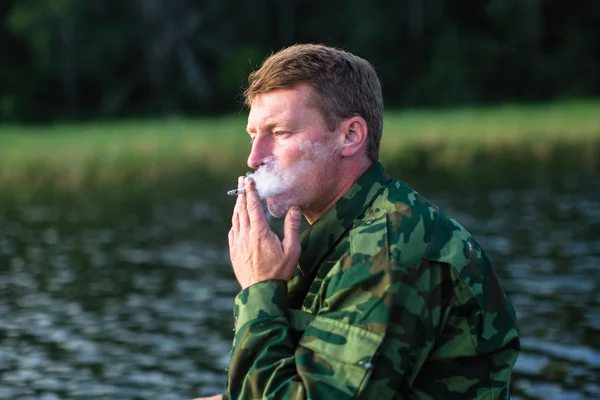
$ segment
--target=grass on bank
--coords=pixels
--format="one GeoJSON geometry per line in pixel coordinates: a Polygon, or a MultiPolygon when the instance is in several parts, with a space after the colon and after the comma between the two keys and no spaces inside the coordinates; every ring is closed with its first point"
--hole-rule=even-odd
{"type": "MultiPolygon", "coordinates": [[[[76,188],[91,182],[108,184],[122,182],[125,175],[134,175],[135,179],[152,181],[192,166],[201,166],[215,172],[226,169],[235,169],[243,173],[250,144],[245,132],[246,117],[244,113],[230,117],[139,120],[135,121],[102,121],[41,126],[0,126],[0,187],[21,187],[47,180],[59,187],[76,188]]],[[[548,160],[560,153],[565,146],[577,149],[575,162],[595,167],[600,156],[600,100],[521,106],[512,105],[486,108],[463,108],[432,111],[417,110],[387,111],[384,120],[384,135],[381,147],[381,159],[385,162],[410,164],[420,162],[416,157],[425,158],[430,167],[459,168],[472,165],[483,158],[496,157],[517,152],[532,162],[548,160]]]]}

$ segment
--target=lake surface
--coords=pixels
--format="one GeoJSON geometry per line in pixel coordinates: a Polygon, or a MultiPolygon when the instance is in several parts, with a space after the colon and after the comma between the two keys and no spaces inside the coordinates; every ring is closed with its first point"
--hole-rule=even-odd
{"type": "MultiPolygon", "coordinates": [[[[66,201],[50,196],[26,204],[7,201],[0,207],[0,399],[185,399],[222,392],[233,332],[232,301],[239,288],[228,264],[227,236],[233,200],[223,194],[230,187],[219,181],[206,180],[196,186],[170,192],[158,185],[142,195],[82,201],[66,201]]],[[[523,347],[513,377],[513,399],[600,399],[600,179],[596,172],[504,171],[458,176],[416,172],[400,176],[471,230],[491,258],[518,313],[523,347]]]]}

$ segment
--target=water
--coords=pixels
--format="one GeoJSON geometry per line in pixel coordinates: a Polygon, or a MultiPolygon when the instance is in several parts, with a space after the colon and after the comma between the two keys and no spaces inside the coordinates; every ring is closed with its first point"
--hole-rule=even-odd
{"type": "MultiPolygon", "coordinates": [[[[186,399],[222,392],[232,337],[232,301],[239,288],[228,265],[227,236],[233,199],[223,195],[228,186],[216,184],[168,194],[71,202],[51,198],[27,204],[4,202],[0,209],[0,399],[186,399]]],[[[600,399],[600,179],[591,173],[523,173],[513,176],[499,174],[453,178],[437,174],[404,176],[407,181],[462,222],[476,236],[491,257],[518,312],[524,346],[513,376],[513,399],[600,399]]]]}

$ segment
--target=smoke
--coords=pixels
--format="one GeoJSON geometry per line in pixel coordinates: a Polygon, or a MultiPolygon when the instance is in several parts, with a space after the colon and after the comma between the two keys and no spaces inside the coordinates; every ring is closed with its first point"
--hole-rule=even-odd
{"type": "Polygon", "coordinates": [[[307,201],[312,194],[305,192],[315,185],[310,184],[309,180],[319,180],[330,173],[327,169],[335,167],[335,158],[331,156],[340,148],[333,145],[333,141],[327,142],[311,142],[307,140],[298,145],[300,160],[289,166],[282,168],[280,161],[272,156],[267,157],[259,168],[254,173],[248,172],[245,177],[253,179],[259,196],[263,201],[269,198],[277,198],[268,204],[269,213],[276,217],[283,217],[292,206],[308,207],[307,201]],[[286,196],[275,197],[286,192],[286,196]],[[306,186],[306,190],[302,188],[306,186]]]}
{"type": "MultiPolygon", "coordinates": [[[[252,173],[248,172],[245,176],[254,180],[259,197],[264,200],[269,197],[274,197],[291,189],[299,183],[296,182],[299,177],[306,177],[312,166],[314,161],[319,161],[331,156],[336,151],[337,147],[328,146],[327,143],[311,142],[307,140],[299,144],[298,148],[305,156],[302,160],[298,161],[294,165],[283,170],[278,160],[272,156],[267,157],[264,161],[262,166],[252,173]]],[[[326,171],[312,171],[318,173],[326,173],[326,171]]]]}
{"type": "Polygon", "coordinates": [[[304,171],[308,170],[312,163],[307,160],[300,161],[287,170],[283,170],[278,160],[271,156],[266,159],[263,165],[253,173],[246,173],[246,177],[254,180],[259,197],[263,200],[269,197],[274,197],[289,190],[294,186],[296,178],[304,171]]]}

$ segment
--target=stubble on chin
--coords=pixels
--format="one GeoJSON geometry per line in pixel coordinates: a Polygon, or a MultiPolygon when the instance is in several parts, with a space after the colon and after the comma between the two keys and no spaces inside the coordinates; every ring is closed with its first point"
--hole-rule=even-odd
{"type": "Polygon", "coordinates": [[[267,208],[269,212],[273,217],[277,218],[281,218],[285,216],[290,208],[294,206],[291,201],[280,200],[273,198],[267,198],[267,208]]]}

